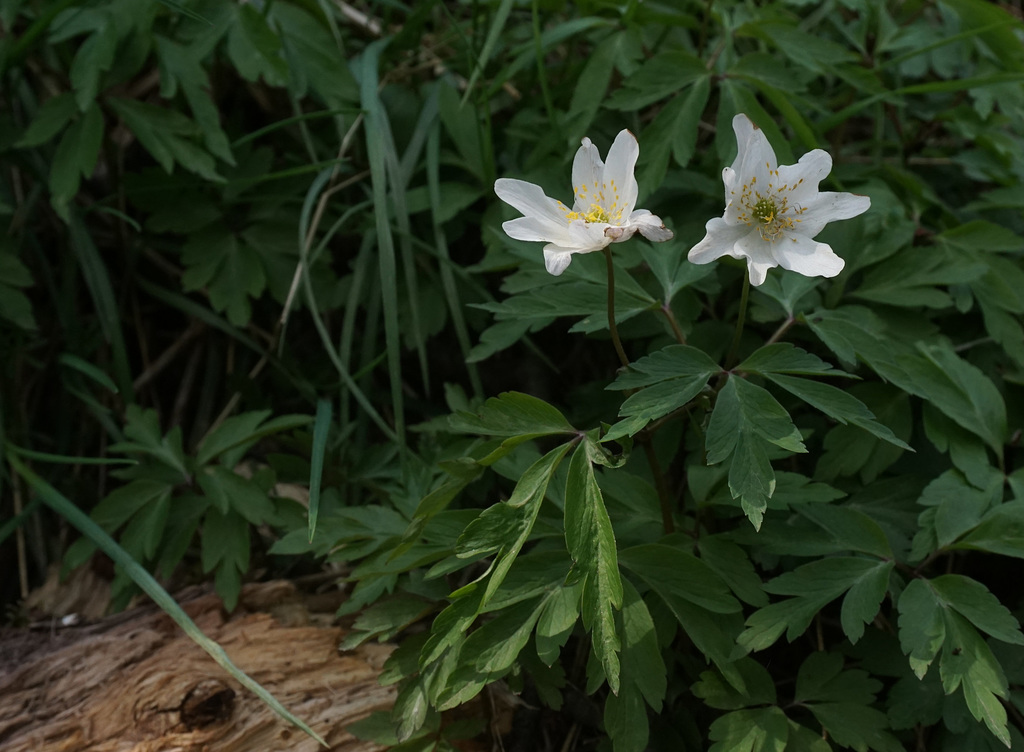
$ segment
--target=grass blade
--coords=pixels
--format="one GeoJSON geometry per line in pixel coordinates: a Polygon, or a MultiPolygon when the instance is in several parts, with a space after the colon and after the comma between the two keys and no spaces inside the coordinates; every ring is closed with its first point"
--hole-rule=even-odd
{"type": "Polygon", "coordinates": [[[366,114],[366,136],[379,254],[379,264],[388,366],[395,425],[395,434],[403,451],[405,446],[404,398],[402,388],[401,353],[401,333],[399,327],[396,255],[390,222],[387,197],[387,182],[386,143],[382,130],[386,125],[386,117],[378,93],[378,64],[380,54],[390,40],[385,39],[372,43],[363,53],[360,69],[361,102],[366,114]]]}
{"type": "Polygon", "coordinates": [[[134,402],[134,390],[118,310],[109,276],[97,249],[78,214],[71,210],[69,217],[69,228],[71,244],[75,252],[96,310],[104,337],[111,347],[114,375],[124,399],[128,403],[134,402]]]}
{"type": "Polygon", "coordinates": [[[313,442],[312,446],[308,517],[309,521],[309,542],[313,540],[317,518],[324,460],[332,415],[332,404],[330,400],[322,399],[318,401],[313,433],[313,442]]]}
{"type": "Polygon", "coordinates": [[[206,636],[177,603],[160,585],[152,575],[132,558],[123,548],[77,506],[23,464],[14,452],[8,452],[8,460],[13,469],[30,485],[46,505],[62,516],[107,555],[173,620],[182,628],[190,639],[211,656],[213,660],[241,684],[255,694],[278,715],[327,747],[325,740],[289,711],[267,690],[235,665],[221,646],[206,636]]]}

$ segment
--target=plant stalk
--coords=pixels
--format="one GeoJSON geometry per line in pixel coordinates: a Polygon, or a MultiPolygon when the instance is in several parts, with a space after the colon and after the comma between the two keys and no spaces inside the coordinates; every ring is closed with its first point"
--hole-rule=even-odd
{"type": "Polygon", "coordinates": [[[749,277],[745,272],[738,315],[734,337],[731,345],[730,350],[725,362],[725,369],[728,370],[735,366],[746,317],[750,286],[749,277]]]}

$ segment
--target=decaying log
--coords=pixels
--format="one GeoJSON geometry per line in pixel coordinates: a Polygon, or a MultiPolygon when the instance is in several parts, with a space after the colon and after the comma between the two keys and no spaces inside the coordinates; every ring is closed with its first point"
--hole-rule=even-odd
{"type": "MultiPolygon", "coordinates": [[[[7,752],[311,752],[322,749],[313,739],[280,719],[226,673],[164,614],[151,605],[83,627],[45,631],[11,630],[0,634],[0,751],[7,752]]],[[[367,752],[381,747],[353,738],[345,726],[394,702],[393,688],[379,687],[377,677],[391,647],[369,643],[345,654],[336,649],[344,633],[339,627],[313,625],[289,583],[268,583],[245,588],[239,609],[229,618],[215,594],[196,591],[181,604],[206,634],[223,646],[233,661],[326,739],[332,751],[367,752]]]]}

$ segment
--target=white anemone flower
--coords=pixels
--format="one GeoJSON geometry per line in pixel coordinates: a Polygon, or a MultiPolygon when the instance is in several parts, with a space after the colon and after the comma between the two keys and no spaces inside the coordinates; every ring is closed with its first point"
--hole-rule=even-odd
{"type": "Polygon", "coordinates": [[[847,193],[818,191],[818,183],[831,172],[832,160],[827,152],[817,149],[802,156],[796,165],[779,166],[775,154],[764,133],[744,114],[737,114],[732,122],[738,143],[738,154],[732,166],[723,170],[726,204],[725,215],[707,221],[705,238],[688,252],[688,259],[695,264],[705,264],[726,255],[747,260],[750,283],[756,287],[765,281],[768,269],[779,266],[806,276],[834,277],[843,270],[845,263],[827,244],[812,240],[829,222],[855,217],[869,209],[869,197],[847,193]]]}
{"type": "Polygon", "coordinates": [[[520,180],[503,178],[496,181],[494,188],[498,197],[522,213],[523,217],[504,222],[502,227],[509,236],[517,240],[547,242],[543,250],[547,272],[558,276],[569,266],[573,254],[602,250],[610,244],[625,241],[638,231],[650,241],[661,242],[673,237],[660,218],[643,209],[634,209],[638,192],[634,171],[639,152],[637,140],[629,130],[621,130],[608,152],[608,163],[603,162],[597,149],[587,137],[575,155],[572,171],[574,201],[571,209],[560,201],[548,197],[539,186],[520,180]]]}

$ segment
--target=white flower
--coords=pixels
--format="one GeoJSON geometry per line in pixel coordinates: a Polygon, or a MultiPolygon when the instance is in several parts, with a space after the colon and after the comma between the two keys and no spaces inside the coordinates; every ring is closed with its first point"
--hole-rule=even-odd
{"type": "Polygon", "coordinates": [[[870,205],[869,197],[849,193],[819,192],[817,184],[831,172],[832,159],[825,151],[818,149],[805,154],[796,165],[778,166],[776,156],[765,135],[742,113],[732,120],[738,143],[738,154],[732,166],[722,170],[727,205],[724,216],[707,221],[705,238],[688,252],[688,259],[695,264],[709,263],[725,255],[747,259],[750,284],[757,286],[765,281],[768,269],[777,266],[808,276],[834,277],[843,269],[845,263],[828,244],[815,242],[813,238],[831,221],[851,218],[867,211],[870,205]]]}
{"type": "Polygon", "coordinates": [[[637,140],[629,130],[621,130],[608,152],[608,163],[603,162],[597,149],[588,138],[584,138],[574,160],[572,174],[574,202],[571,210],[561,202],[546,196],[539,186],[520,180],[502,178],[496,181],[494,188],[498,197],[522,213],[523,217],[504,222],[503,229],[511,238],[527,241],[544,241],[545,266],[552,275],[559,275],[568,267],[573,254],[602,250],[611,243],[624,242],[637,231],[649,240],[658,242],[671,239],[673,235],[658,217],[643,209],[634,210],[639,187],[633,173],[639,152],[637,140]]]}

